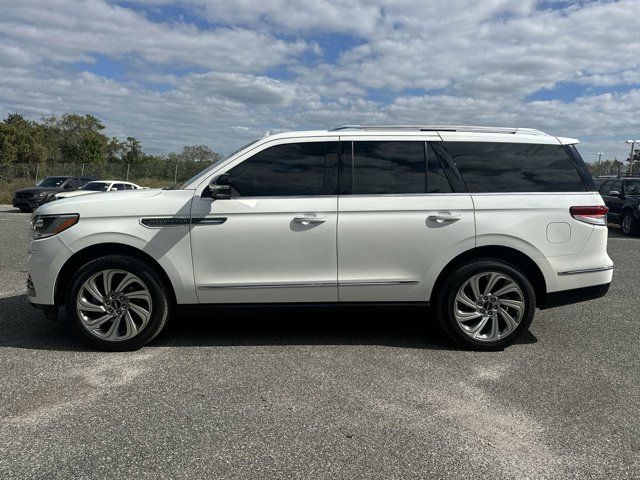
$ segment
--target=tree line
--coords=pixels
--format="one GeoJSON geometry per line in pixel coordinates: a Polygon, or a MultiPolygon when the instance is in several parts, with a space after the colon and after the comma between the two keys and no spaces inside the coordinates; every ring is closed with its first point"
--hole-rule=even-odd
{"type": "MultiPolygon", "coordinates": [[[[19,113],[11,113],[0,124],[0,167],[15,164],[48,166],[62,163],[90,165],[95,170],[99,170],[100,166],[118,164],[130,166],[145,176],[168,178],[173,177],[176,164],[181,165],[182,174],[190,176],[221,157],[206,145],[184,146],[180,152],[173,152],[166,155],[152,155],[145,153],[139,140],[131,136],[123,140],[103,134],[105,126],[99,118],[90,114],[82,115],[70,113],[45,115],[38,121],[29,120],[19,113]]],[[[593,175],[616,175],[629,172],[629,158],[623,162],[614,158],[587,164],[593,175]]],[[[640,149],[635,149],[632,173],[640,174],[640,149]]]]}
{"type": "Polygon", "coordinates": [[[116,164],[130,165],[139,171],[144,170],[151,176],[170,177],[177,162],[181,162],[181,169],[198,171],[221,157],[206,145],[185,146],[180,152],[174,152],[167,155],[152,155],[145,153],[139,140],[131,136],[123,140],[103,134],[105,126],[99,118],[90,114],[82,115],[70,113],[45,115],[38,121],[29,120],[19,113],[11,113],[0,124],[0,167],[15,164],[39,165],[44,166],[65,163],[89,165],[98,168],[105,165],[116,164]]]}
{"type": "MultiPolygon", "coordinates": [[[[608,159],[604,160],[600,160],[594,163],[587,164],[593,176],[604,175],[617,175],[629,173],[630,162],[628,158],[623,162],[615,158],[612,160],[608,159]]],[[[634,175],[640,175],[640,149],[634,149],[633,164],[631,171],[634,175]]]]}

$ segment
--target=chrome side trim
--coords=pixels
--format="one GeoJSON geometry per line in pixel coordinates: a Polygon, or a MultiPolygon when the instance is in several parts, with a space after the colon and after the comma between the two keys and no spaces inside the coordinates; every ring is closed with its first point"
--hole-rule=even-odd
{"type": "Polygon", "coordinates": [[[583,269],[574,270],[558,272],[558,276],[564,276],[580,274],[599,272],[613,270],[614,266],[612,264],[608,266],[598,267],[583,269]]]}
{"type": "Polygon", "coordinates": [[[420,282],[416,280],[358,280],[348,280],[339,282],[339,286],[371,286],[394,285],[404,285],[419,284],[420,282]]]}
{"type": "Polygon", "coordinates": [[[228,220],[227,219],[226,217],[219,217],[197,218],[193,218],[192,216],[191,222],[192,224],[203,225],[219,225],[224,223],[228,220]]]}
{"type": "Polygon", "coordinates": [[[231,283],[209,284],[202,284],[197,286],[197,290],[232,289],[251,289],[274,288],[286,288],[344,286],[373,286],[396,285],[407,285],[420,283],[419,281],[411,280],[368,280],[363,281],[345,281],[341,282],[329,281],[305,282],[285,283],[231,283]]]}
{"type": "Polygon", "coordinates": [[[139,221],[141,225],[147,228],[174,228],[186,226],[190,224],[190,217],[182,217],[176,216],[174,217],[149,217],[141,218],[139,221]]]}
{"type": "Polygon", "coordinates": [[[274,288],[285,288],[308,287],[315,287],[338,286],[337,282],[333,281],[320,281],[316,282],[308,282],[286,283],[240,283],[222,284],[224,283],[216,284],[207,284],[197,285],[197,290],[227,289],[251,289],[274,288]]]}
{"type": "Polygon", "coordinates": [[[225,223],[227,219],[226,217],[191,218],[187,217],[146,217],[139,220],[140,224],[148,228],[173,228],[187,226],[191,224],[206,225],[219,225],[225,223]]]}

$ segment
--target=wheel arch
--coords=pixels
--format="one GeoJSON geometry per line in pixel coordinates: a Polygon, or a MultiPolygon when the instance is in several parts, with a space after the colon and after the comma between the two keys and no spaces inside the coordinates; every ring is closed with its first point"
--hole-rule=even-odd
{"type": "Polygon", "coordinates": [[[542,305],[547,294],[547,286],[545,278],[542,271],[533,259],[526,254],[514,248],[500,245],[487,245],[473,248],[462,253],[451,260],[442,270],[438,276],[434,285],[431,296],[433,298],[438,294],[439,290],[447,277],[458,267],[478,258],[485,258],[489,257],[498,260],[505,260],[522,270],[526,277],[530,280],[536,295],[536,304],[542,305]]]}
{"type": "Polygon", "coordinates": [[[633,215],[633,214],[635,211],[635,210],[631,205],[627,205],[625,206],[624,206],[621,212],[621,217],[626,214],[629,213],[633,215]]]}
{"type": "Polygon", "coordinates": [[[157,273],[170,294],[170,303],[175,306],[177,303],[175,290],[174,286],[166,272],[158,262],[149,254],[135,247],[129,245],[117,243],[100,243],[83,248],[72,255],[65,263],[61,269],[56,279],[54,294],[55,305],[63,305],[65,302],[66,289],[69,285],[74,273],[83,265],[90,260],[107,255],[124,255],[134,257],[143,261],[157,273]]]}

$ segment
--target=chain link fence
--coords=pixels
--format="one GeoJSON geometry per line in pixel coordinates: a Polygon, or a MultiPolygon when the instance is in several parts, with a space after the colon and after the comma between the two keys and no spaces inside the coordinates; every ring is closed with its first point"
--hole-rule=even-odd
{"type": "Polygon", "coordinates": [[[210,163],[198,162],[176,162],[164,161],[153,164],[139,164],[115,163],[93,164],[59,163],[35,164],[14,164],[0,165],[0,181],[8,182],[19,179],[31,179],[36,182],[47,176],[64,176],[68,175],[79,176],[94,176],[105,179],[132,181],[139,179],[150,178],[172,182],[178,182],[187,180],[210,165],[210,163]]]}
{"type": "Polygon", "coordinates": [[[189,179],[210,165],[210,162],[175,162],[164,160],[151,163],[136,164],[118,163],[88,164],[64,163],[29,164],[24,163],[0,165],[0,204],[10,204],[13,192],[17,189],[34,185],[47,176],[90,176],[108,180],[130,181],[145,187],[155,188],[168,186],[189,179]]]}

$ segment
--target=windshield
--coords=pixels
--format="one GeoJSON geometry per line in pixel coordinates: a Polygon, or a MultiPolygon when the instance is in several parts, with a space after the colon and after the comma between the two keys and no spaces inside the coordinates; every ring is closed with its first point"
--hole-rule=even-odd
{"type": "Polygon", "coordinates": [[[170,190],[183,189],[189,184],[193,183],[199,179],[204,176],[210,171],[216,167],[221,163],[232,157],[241,151],[263,139],[257,139],[237,149],[228,155],[216,161],[212,164],[188,180],[182,183],[178,183],[171,186],[165,188],[165,190],[170,190]]]}
{"type": "Polygon", "coordinates": [[[89,182],[80,188],[79,190],[96,191],[101,191],[103,192],[108,190],[109,184],[110,183],[100,182],[89,182]]]}
{"type": "Polygon", "coordinates": [[[638,180],[629,180],[625,181],[625,194],[630,195],[640,195],[640,179],[636,179],[638,180]]]}
{"type": "Polygon", "coordinates": [[[61,186],[67,179],[69,177],[47,177],[38,182],[36,186],[42,187],[53,188],[57,188],[61,186]]]}

